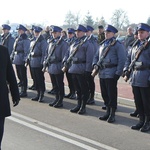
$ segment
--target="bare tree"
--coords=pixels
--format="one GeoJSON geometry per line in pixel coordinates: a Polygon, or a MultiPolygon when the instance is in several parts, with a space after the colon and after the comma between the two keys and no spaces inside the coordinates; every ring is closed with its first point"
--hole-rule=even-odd
{"type": "Polygon", "coordinates": [[[119,10],[115,10],[111,18],[111,24],[117,28],[118,30],[122,30],[124,27],[129,25],[129,20],[127,15],[125,11],[121,9],[117,9],[119,10]]]}
{"type": "Polygon", "coordinates": [[[66,26],[71,27],[73,27],[75,23],[75,15],[70,11],[66,14],[65,18],[65,22],[64,20],[66,26]]]}
{"type": "Polygon", "coordinates": [[[150,16],[147,20],[147,24],[150,25],[150,16]]]}

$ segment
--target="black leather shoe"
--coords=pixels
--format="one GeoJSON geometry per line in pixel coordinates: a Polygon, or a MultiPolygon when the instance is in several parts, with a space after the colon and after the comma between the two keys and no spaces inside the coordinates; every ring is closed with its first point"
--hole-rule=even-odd
{"type": "Polygon", "coordinates": [[[68,98],[71,99],[76,99],[76,94],[70,94],[72,95],[68,98]]]}
{"type": "Polygon", "coordinates": [[[150,130],[150,122],[146,122],[142,127],[140,130],[142,132],[146,132],[150,130]]]}
{"type": "Polygon", "coordinates": [[[93,99],[88,99],[87,104],[91,105],[94,104],[95,104],[95,100],[93,99]]]}
{"type": "Polygon", "coordinates": [[[86,108],[81,108],[78,112],[78,114],[85,114],[86,112],[86,108]]]}
{"type": "Polygon", "coordinates": [[[75,113],[76,113],[80,110],[80,106],[77,106],[75,107],[70,110],[70,112],[75,113]]]}
{"type": "Polygon", "coordinates": [[[56,91],[52,89],[51,91],[48,91],[48,94],[54,94],[52,95],[56,94],[56,91]]]}
{"type": "Polygon", "coordinates": [[[39,97],[37,96],[30,99],[33,101],[38,101],[39,97]]]}
{"type": "Polygon", "coordinates": [[[105,110],[106,110],[106,106],[102,106],[102,109],[105,110]]]}
{"type": "Polygon", "coordinates": [[[26,92],[22,92],[21,94],[20,92],[20,97],[27,97],[27,93],[26,92]]]}
{"type": "Polygon", "coordinates": [[[107,120],[108,123],[112,123],[115,122],[115,116],[111,116],[111,114],[107,120]]]}
{"type": "Polygon", "coordinates": [[[69,98],[71,95],[71,93],[64,95],[65,98],[69,98]]]}
{"type": "Polygon", "coordinates": [[[53,107],[58,108],[63,107],[63,103],[62,102],[58,102],[54,105],[53,106],[53,107]]]}
{"type": "Polygon", "coordinates": [[[27,89],[31,89],[29,90],[35,90],[36,89],[34,85],[32,85],[32,86],[27,89]]]}
{"type": "Polygon", "coordinates": [[[59,100],[55,100],[51,103],[49,103],[49,106],[54,106],[58,101],[59,100]]]}
{"type": "Polygon", "coordinates": [[[138,117],[138,113],[136,109],[134,112],[130,113],[130,116],[133,117],[138,117]]]}
{"type": "Polygon", "coordinates": [[[131,129],[136,130],[140,130],[140,127],[141,129],[144,124],[144,122],[139,122],[138,124],[131,126],[131,129]]]}

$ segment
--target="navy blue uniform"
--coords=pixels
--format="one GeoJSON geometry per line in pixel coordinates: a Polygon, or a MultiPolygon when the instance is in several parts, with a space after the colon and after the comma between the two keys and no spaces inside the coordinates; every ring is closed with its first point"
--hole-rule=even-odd
{"type": "MultiPolygon", "coordinates": [[[[43,98],[45,90],[45,83],[44,72],[42,71],[44,58],[46,54],[47,43],[43,36],[41,34],[38,38],[37,36],[38,39],[34,38],[34,40],[32,40],[31,44],[30,44],[32,48],[32,43],[33,45],[36,40],[37,40],[36,44],[35,44],[34,48],[31,53],[30,64],[31,70],[33,74],[33,79],[35,82],[35,87],[37,91],[38,95],[38,99],[37,100],[41,97],[43,98]]],[[[43,99],[39,100],[42,101],[42,100],[43,99]]]]}
{"type": "Polygon", "coordinates": [[[15,40],[10,33],[6,33],[8,34],[3,34],[2,37],[1,41],[2,39],[2,45],[8,48],[9,55],[12,53],[13,49],[13,45],[15,40]]]}
{"type": "Polygon", "coordinates": [[[18,75],[18,78],[20,78],[21,84],[21,91],[20,95],[22,95],[22,93],[26,93],[27,87],[27,73],[25,65],[25,62],[27,58],[28,52],[29,54],[30,41],[25,33],[24,33],[22,34],[21,34],[17,43],[16,47],[12,53],[16,54],[14,55],[14,59],[13,62],[16,66],[16,70],[18,75]]]}
{"type": "MultiPolygon", "coordinates": [[[[63,80],[64,78],[64,74],[61,69],[62,69],[63,66],[62,61],[66,52],[68,48],[68,44],[61,38],[61,41],[59,36],[58,38],[57,36],[57,38],[53,40],[54,41],[50,43],[47,50],[47,55],[48,57],[49,53],[51,53],[52,48],[58,41],[59,39],[59,43],[56,46],[54,51],[49,60],[49,64],[48,69],[49,75],[50,73],[52,77],[53,75],[53,82],[56,88],[56,99],[52,105],[53,106],[54,104],[54,107],[62,107],[63,105],[64,89],[64,84],[63,80]]],[[[50,105],[51,107],[51,104],[50,105]]]]}

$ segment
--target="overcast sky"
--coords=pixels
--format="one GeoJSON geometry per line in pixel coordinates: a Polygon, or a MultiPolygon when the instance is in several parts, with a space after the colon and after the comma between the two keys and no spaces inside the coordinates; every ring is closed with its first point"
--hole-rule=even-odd
{"type": "Polygon", "coordinates": [[[129,18],[130,23],[135,23],[146,22],[148,18],[149,16],[150,18],[150,0],[143,0],[143,2],[138,0],[91,0],[40,0],[8,0],[6,1],[1,1],[0,3],[1,7],[0,18],[0,23],[2,24],[6,22],[6,20],[8,20],[12,23],[26,24],[37,23],[43,23],[46,25],[62,25],[64,22],[65,16],[69,10],[75,14],[80,13],[81,18],[85,16],[87,13],[89,11],[95,21],[96,17],[100,18],[103,16],[105,20],[109,23],[111,23],[110,20],[111,16],[112,18],[112,13],[117,9],[121,9],[128,13],[127,14],[129,18]]]}

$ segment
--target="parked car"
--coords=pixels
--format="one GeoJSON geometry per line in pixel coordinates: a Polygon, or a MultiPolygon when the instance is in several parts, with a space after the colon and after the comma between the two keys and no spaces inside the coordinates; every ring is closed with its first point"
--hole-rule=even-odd
{"type": "Polygon", "coordinates": [[[121,36],[117,37],[117,40],[124,44],[125,38],[125,36],[121,36]]]}

